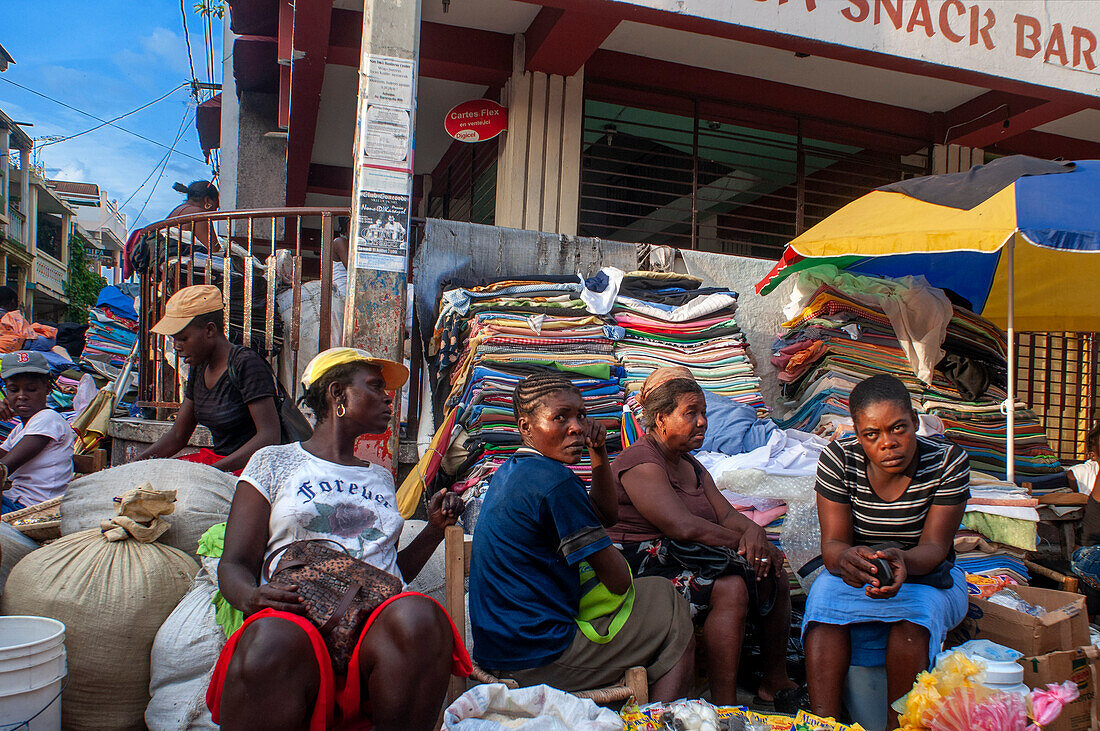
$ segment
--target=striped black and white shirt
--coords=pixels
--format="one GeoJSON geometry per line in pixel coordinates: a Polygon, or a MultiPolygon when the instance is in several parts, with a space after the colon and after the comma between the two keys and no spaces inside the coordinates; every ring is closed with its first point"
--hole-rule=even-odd
{"type": "Polygon", "coordinates": [[[932,505],[956,506],[969,500],[970,471],[967,453],[958,446],[917,436],[917,471],[908,487],[896,501],[885,502],[872,490],[867,477],[867,457],[855,434],[833,441],[822,453],[817,469],[816,492],[829,501],[851,505],[853,516],[854,544],[868,546],[886,542],[897,542],[907,549],[919,544],[926,516],[932,505]]]}

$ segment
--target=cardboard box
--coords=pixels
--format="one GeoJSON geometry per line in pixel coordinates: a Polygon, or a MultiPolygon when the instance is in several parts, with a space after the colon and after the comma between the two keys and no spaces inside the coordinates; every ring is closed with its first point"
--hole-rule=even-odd
{"type": "Polygon", "coordinates": [[[971,639],[987,639],[1020,651],[1027,657],[1037,656],[1052,652],[1077,648],[1089,644],[1088,621],[1084,597],[1080,594],[1023,586],[1011,587],[1022,599],[1048,610],[1044,617],[1036,617],[1001,606],[975,596],[970,596],[967,615],[962,624],[951,634],[952,644],[971,639]]]}
{"type": "Polygon", "coordinates": [[[1025,657],[1019,661],[1024,667],[1024,684],[1032,688],[1043,688],[1050,683],[1061,683],[1069,679],[1077,684],[1080,695],[1078,699],[1064,708],[1056,721],[1043,727],[1043,731],[1077,731],[1100,728],[1100,697],[1097,692],[1097,685],[1100,674],[1100,650],[1090,644],[1073,650],[1053,652],[1035,657],[1025,657]]]}

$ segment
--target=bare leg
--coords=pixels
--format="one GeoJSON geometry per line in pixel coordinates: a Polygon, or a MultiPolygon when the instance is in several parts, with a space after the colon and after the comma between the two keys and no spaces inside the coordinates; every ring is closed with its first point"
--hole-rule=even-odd
{"type": "MultiPolygon", "coordinates": [[[[790,632],[790,619],[791,611],[789,582],[785,573],[779,579],[773,576],[766,578],[762,585],[769,581],[778,581],[775,603],[771,612],[760,621],[761,641],[761,659],[764,670],[763,679],[757,694],[764,700],[769,701],[774,699],[776,692],[797,686],[787,675],[786,653],[790,632]]],[[[760,591],[764,591],[767,586],[761,586],[760,591]]]]}
{"type": "Polygon", "coordinates": [[[849,626],[813,623],[805,633],[806,672],[812,712],[818,716],[839,718],[842,708],[842,693],[844,682],[851,660],[851,643],[849,626]]]}
{"type": "Polygon", "coordinates": [[[221,728],[229,730],[261,728],[272,731],[296,731],[306,726],[318,695],[320,676],[311,644],[305,631],[288,621],[276,618],[257,619],[244,631],[228,667],[221,703],[221,728]]]}
{"type": "Polygon", "coordinates": [[[438,728],[436,724],[445,696],[449,679],[453,646],[452,632],[445,615],[435,603],[424,597],[405,597],[394,602],[381,613],[364,638],[360,652],[362,703],[370,702],[371,720],[377,731],[403,730],[416,731],[438,728]]]}
{"type": "Polygon", "coordinates": [[[712,591],[710,610],[703,624],[703,635],[707,656],[707,669],[713,704],[718,706],[737,705],[737,675],[748,607],[749,596],[744,580],[738,576],[725,576],[716,580],[712,591]]]}
{"type": "Polygon", "coordinates": [[[694,673],[694,660],[696,644],[693,637],[679,660],[666,674],[651,682],[649,689],[651,702],[668,702],[686,697],[689,692],[694,673]]]}
{"type": "MultiPolygon", "coordinates": [[[[886,662],[887,684],[887,706],[911,690],[917,674],[928,668],[928,655],[929,633],[927,629],[914,623],[902,621],[893,624],[890,629],[887,643],[886,662]]],[[[899,728],[897,714],[887,707],[887,730],[899,728]]]]}

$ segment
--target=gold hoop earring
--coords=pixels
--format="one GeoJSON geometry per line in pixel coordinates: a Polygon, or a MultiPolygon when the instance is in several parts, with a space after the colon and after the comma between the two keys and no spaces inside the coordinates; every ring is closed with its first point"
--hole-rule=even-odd
{"type": "Polygon", "coordinates": [[[343,404],[338,404],[336,408],[335,413],[336,417],[341,418],[346,415],[346,410],[343,404]]]}

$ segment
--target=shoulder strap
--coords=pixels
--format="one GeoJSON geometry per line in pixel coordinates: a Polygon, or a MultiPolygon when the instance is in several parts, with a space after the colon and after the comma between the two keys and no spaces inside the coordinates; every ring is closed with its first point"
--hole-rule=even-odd
{"type": "Polygon", "coordinates": [[[235,367],[234,360],[238,353],[245,347],[238,344],[232,344],[230,352],[227,359],[227,372],[231,386],[239,392],[241,391],[239,375],[235,367]]]}

